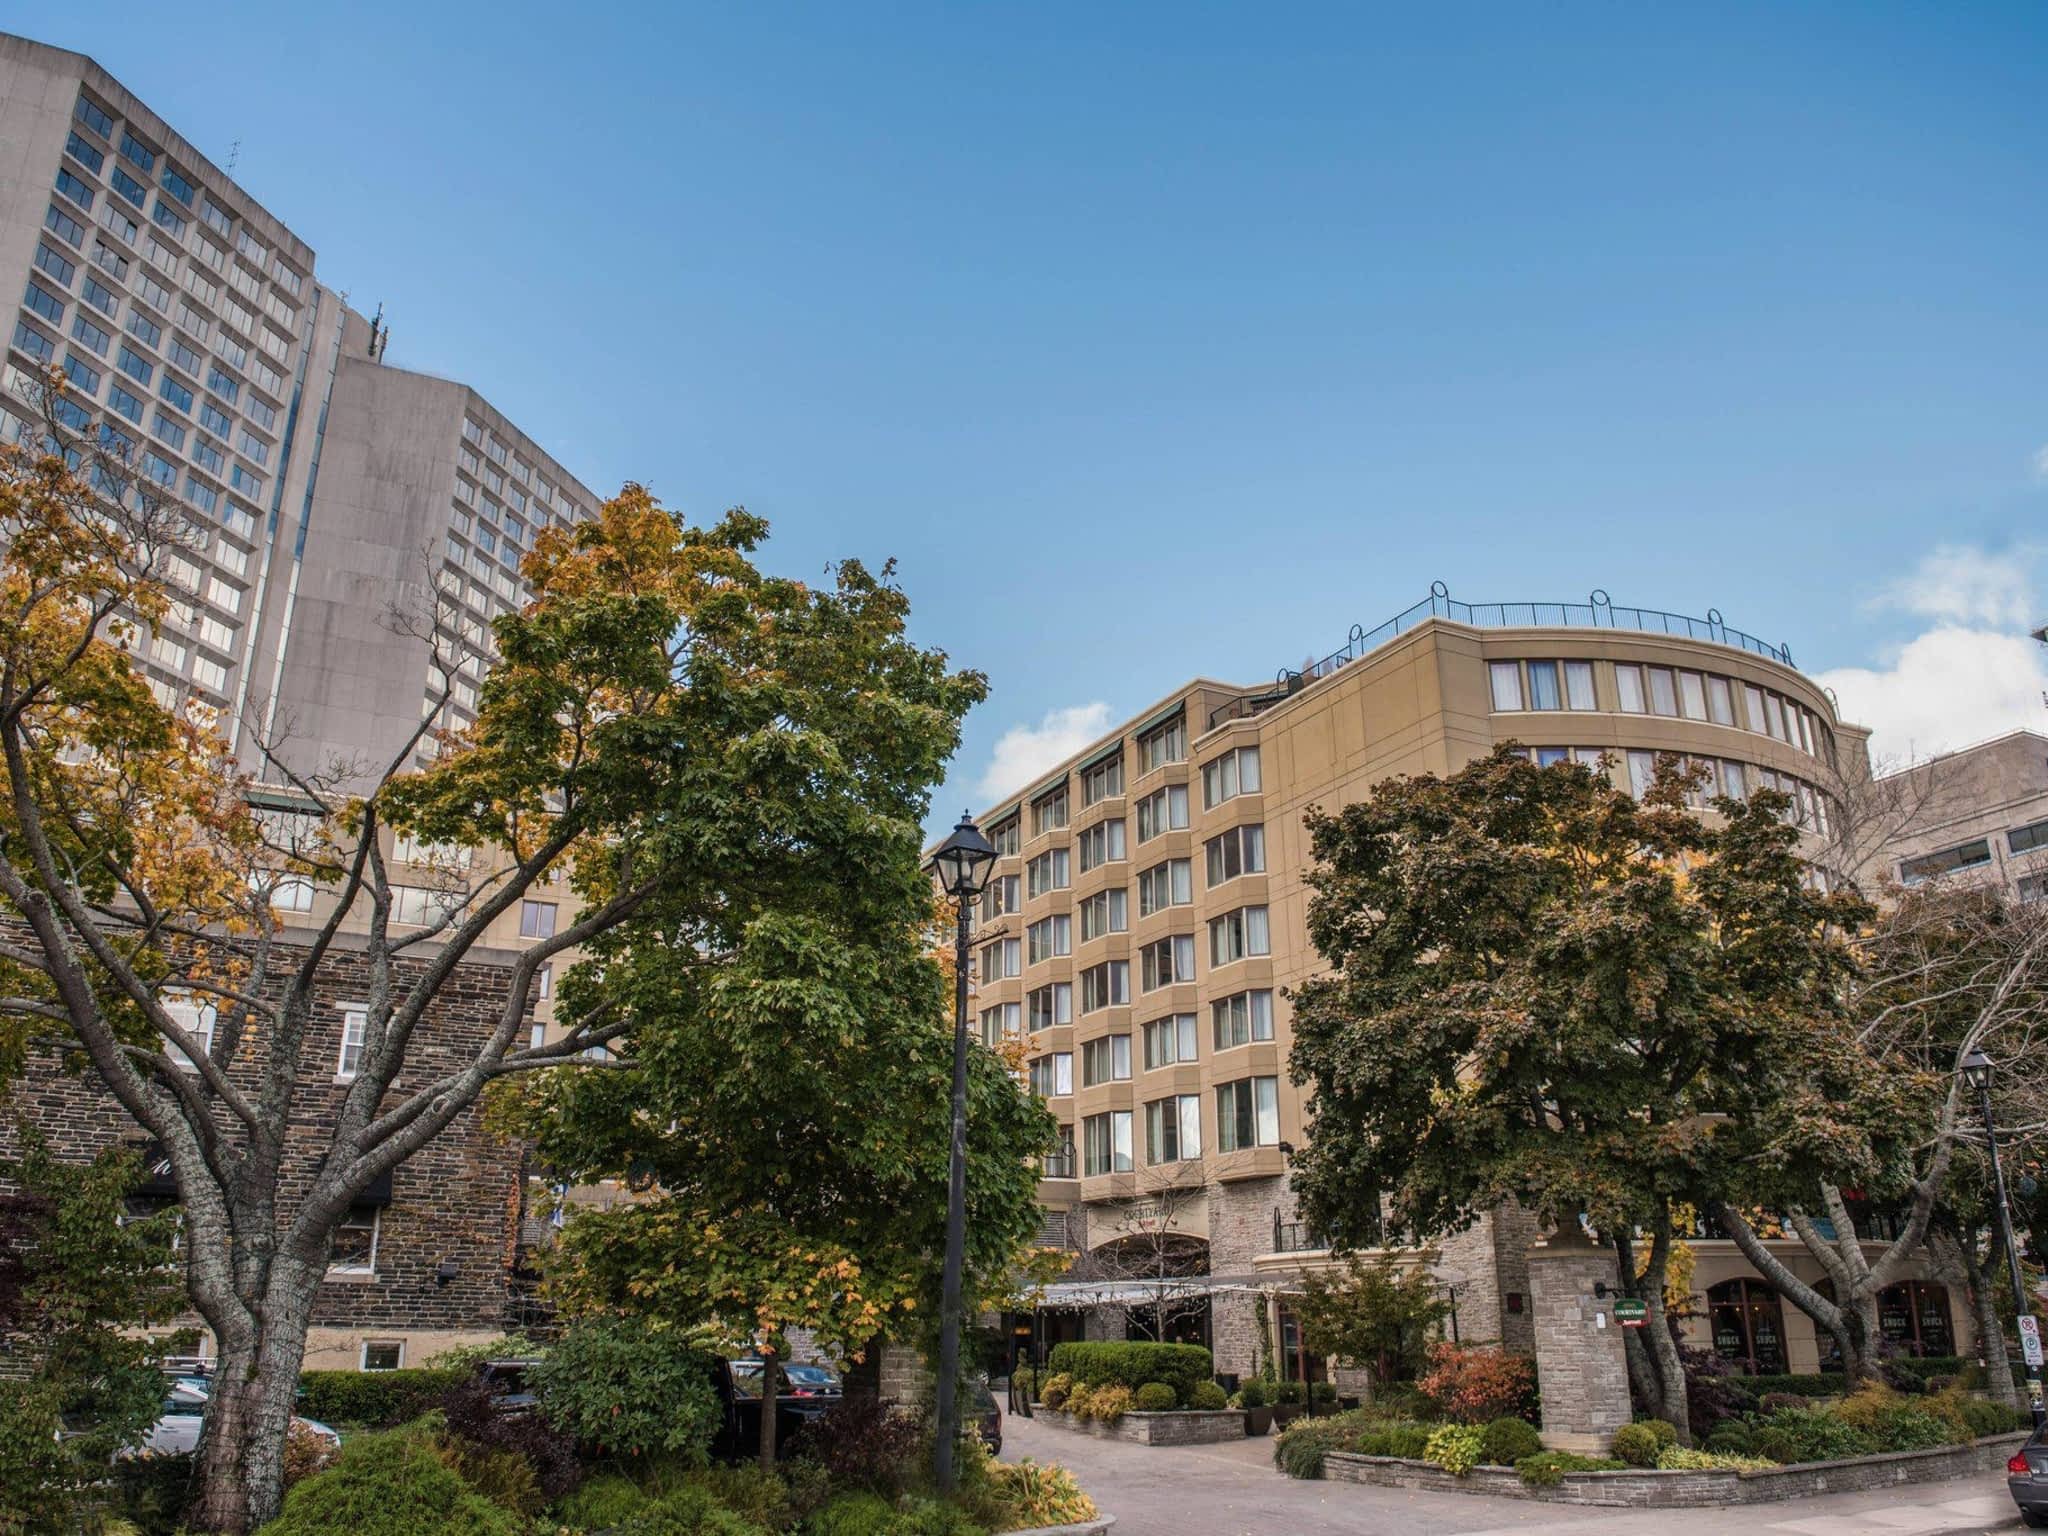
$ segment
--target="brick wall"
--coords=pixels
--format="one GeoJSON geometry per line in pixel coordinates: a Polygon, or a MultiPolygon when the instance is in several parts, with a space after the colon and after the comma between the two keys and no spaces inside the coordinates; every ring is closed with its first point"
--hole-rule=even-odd
{"type": "MultiPolygon", "coordinates": [[[[487,1134],[474,1105],[392,1174],[390,1204],[380,1210],[374,1274],[331,1278],[316,1298],[308,1366],[353,1368],[363,1340],[407,1340],[406,1365],[451,1342],[491,1337],[505,1330],[509,1280],[518,1250],[525,1183],[521,1147],[487,1134]],[[446,1283],[435,1277],[444,1261],[455,1267],[446,1283]]],[[[309,1188],[347,1089],[332,1076],[341,1046],[341,1007],[366,998],[371,983],[364,955],[343,939],[328,953],[317,985],[315,1023],[303,1057],[307,1067],[292,1110],[281,1201],[285,1220],[309,1188]]],[[[146,1136],[91,1075],[67,1075],[46,1055],[37,1055],[14,1090],[9,1115],[0,1120],[0,1156],[14,1155],[14,1118],[24,1116],[41,1129],[58,1156],[83,1160],[113,1141],[142,1145],[146,1136]]],[[[428,1010],[394,1091],[398,1095],[470,1057],[495,1021],[507,993],[509,956],[490,955],[465,961],[428,1010]]],[[[230,1068],[231,1076],[253,1085],[263,1042],[249,1039],[230,1068]]],[[[399,981],[410,980],[423,962],[409,959],[399,965],[399,981]]]]}
{"type": "MultiPolygon", "coordinates": [[[[1274,1209],[1280,1208],[1283,1222],[1294,1220],[1295,1200],[1283,1177],[1245,1180],[1211,1185],[1208,1198],[1211,1273],[1220,1276],[1243,1276],[1252,1273],[1252,1257],[1272,1251],[1274,1209]]],[[[1212,1345],[1216,1371],[1245,1377],[1255,1374],[1260,1356],[1271,1344],[1260,1339],[1256,1298],[1241,1291],[1224,1291],[1211,1298],[1212,1345]]]]}

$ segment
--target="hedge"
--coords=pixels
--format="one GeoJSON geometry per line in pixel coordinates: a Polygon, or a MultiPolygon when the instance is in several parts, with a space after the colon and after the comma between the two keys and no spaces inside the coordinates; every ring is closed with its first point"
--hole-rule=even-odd
{"type": "MultiPolygon", "coordinates": [[[[1784,1393],[1807,1397],[1830,1397],[1843,1395],[1846,1390],[1844,1373],[1837,1371],[1809,1374],[1734,1376],[1727,1379],[1759,1398],[1768,1393],[1784,1393]]],[[[1952,1357],[1913,1358],[1898,1357],[1884,1363],[1890,1369],[1923,1385],[1933,1378],[1960,1375],[1974,1368],[1975,1360],[1952,1357]]],[[[2016,1384],[2024,1383],[2024,1367],[2015,1361],[2013,1368],[2016,1384]]]]}
{"type": "Polygon", "coordinates": [[[436,1407],[448,1389],[469,1377],[471,1372],[461,1369],[412,1368],[389,1371],[306,1371],[300,1377],[301,1396],[296,1409],[302,1415],[331,1424],[345,1424],[384,1428],[404,1423],[436,1407]]]}
{"type": "Polygon", "coordinates": [[[1134,1390],[1150,1382],[1163,1382],[1173,1387],[1179,1401],[1190,1401],[1196,1385],[1211,1378],[1213,1367],[1211,1351],[1197,1345],[1138,1342],[1069,1342],[1056,1345],[1049,1360],[1052,1371],[1069,1373],[1077,1383],[1091,1387],[1115,1384],[1134,1390]]]}

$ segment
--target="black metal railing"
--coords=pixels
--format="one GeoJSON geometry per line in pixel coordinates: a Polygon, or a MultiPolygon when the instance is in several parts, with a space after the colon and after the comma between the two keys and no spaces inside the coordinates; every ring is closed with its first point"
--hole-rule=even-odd
{"type": "Polygon", "coordinates": [[[1344,646],[1298,669],[1282,667],[1276,675],[1277,690],[1239,698],[1209,713],[1209,727],[1257,713],[1281,701],[1308,682],[1331,674],[1433,617],[1479,627],[1584,627],[1671,635],[1732,646],[1791,667],[1793,661],[1788,645],[1771,643],[1725,624],[1716,608],[1701,618],[1641,607],[1615,606],[1604,590],[1596,589],[1585,603],[1528,602],[1468,603],[1450,598],[1446,584],[1438,580],[1426,598],[1370,630],[1354,624],[1344,646]]]}

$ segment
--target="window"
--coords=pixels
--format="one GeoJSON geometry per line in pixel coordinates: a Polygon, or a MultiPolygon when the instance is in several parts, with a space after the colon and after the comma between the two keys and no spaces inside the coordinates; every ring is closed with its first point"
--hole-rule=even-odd
{"type": "Polygon", "coordinates": [[[1276,1145],[1279,1139],[1279,1122],[1277,1102],[1277,1076],[1251,1078],[1221,1085],[1216,1089],[1218,1106],[1217,1151],[1226,1153],[1255,1147],[1276,1145]]]}
{"type": "Polygon", "coordinates": [[[195,460],[212,473],[218,475],[223,473],[225,460],[218,447],[202,436],[195,442],[194,455],[195,460]]]}
{"type": "Polygon", "coordinates": [[[1769,729],[1766,716],[1764,691],[1754,685],[1742,684],[1747,728],[1753,732],[1769,734],[1769,729]]]}
{"type": "MultiPolygon", "coordinates": [[[[380,1222],[380,1206],[363,1204],[352,1206],[335,1228],[330,1243],[329,1270],[351,1274],[374,1274],[380,1222]]],[[[396,1369],[395,1365],[372,1366],[368,1364],[370,1346],[365,1347],[365,1369],[396,1369]]]]}
{"type": "Polygon", "coordinates": [[[1903,861],[1899,866],[1901,882],[1910,885],[1991,864],[1991,853],[1988,838],[1980,838],[1963,844],[1903,861]]]}
{"type": "Polygon", "coordinates": [[[1126,858],[1125,822],[1120,818],[1097,823],[1081,832],[1078,841],[1080,868],[1083,873],[1108,862],[1121,861],[1126,858]]]}
{"type": "MultiPolygon", "coordinates": [[[[162,1007],[176,1025],[206,1054],[210,1056],[214,1041],[217,1019],[216,1006],[187,993],[165,995],[161,1000],[162,1007]]],[[[180,1069],[197,1071],[197,1067],[191,1057],[165,1037],[164,1050],[171,1062],[180,1069]]]]}
{"type": "Polygon", "coordinates": [[[1263,825],[1253,824],[1233,829],[1206,842],[1207,885],[1211,888],[1244,874],[1264,872],[1263,825]]]}
{"type": "Polygon", "coordinates": [[[1046,1178],[1073,1179],[1076,1169],[1073,1130],[1070,1125],[1062,1125],[1058,1127],[1056,1148],[1041,1159],[1041,1175],[1046,1178]]]}
{"type": "Polygon", "coordinates": [[[1083,943],[1114,933],[1127,931],[1127,892],[1121,887],[1103,891],[1084,899],[1080,905],[1080,938],[1083,943]]]}
{"type": "Polygon", "coordinates": [[[176,406],[181,410],[189,412],[193,407],[194,394],[191,388],[167,372],[160,382],[158,394],[162,399],[176,406]]]}
{"type": "Polygon", "coordinates": [[[132,308],[126,329],[128,333],[138,338],[146,345],[154,347],[161,345],[162,328],[139,308],[132,308]]]}
{"type": "Polygon", "coordinates": [[[1186,1094],[1152,1102],[1146,1105],[1148,1163],[1157,1164],[1199,1159],[1201,1153],[1200,1120],[1200,1095],[1186,1094]]]}
{"type": "Polygon", "coordinates": [[[1676,716],[1679,712],[1678,707],[1675,676],[1671,669],[1662,667],[1650,667],[1645,669],[1648,680],[1651,711],[1656,714],[1666,716],[1676,716]]]}
{"type": "Polygon", "coordinates": [[[1191,861],[1184,859],[1167,860],[1140,873],[1138,880],[1140,917],[1148,916],[1169,906],[1189,904],[1192,900],[1191,875],[1191,861]]]}
{"type": "Polygon", "coordinates": [[[1786,726],[1783,702],[1778,694],[1766,692],[1764,696],[1766,721],[1768,726],[1768,733],[1779,740],[1790,740],[1786,726]]]}
{"type": "Polygon", "coordinates": [[[1180,715],[1171,721],[1139,737],[1138,744],[1141,774],[1148,773],[1164,765],[1186,761],[1188,753],[1187,725],[1185,715],[1180,715]]]}
{"type": "Polygon", "coordinates": [[[1641,667],[1633,664],[1617,664],[1615,670],[1618,698],[1621,710],[1632,713],[1647,713],[1647,698],[1641,667]]]}
{"type": "Polygon", "coordinates": [[[187,429],[160,409],[156,415],[152,430],[157,438],[178,451],[183,451],[187,429]]]}
{"type": "Polygon", "coordinates": [[[1718,763],[1717,784],[1718,793],[1732,799],[1743,800],[1748,799],[1748,792],[1745,765],[1737,761],[1723,760],[1718,763]]]}
{"type": "Polygon", "coordinates": [[[147,187],[116,166],[112,171],[111,176],[116,190],[138,210],[146,205],[148,191],[147,187]]]}
{"type": "Polygon", "coordinates": [[[1028,1065],[1029,1083],[1032,1092],[1042,1097],[1066,1096],[1073,1094],[1073,1059],[1071,1053],[1059,1052],[1034,1058],[1028,1065]]]}
{"type": "Polygon", "coordinates": [[[1527,663],[1528,693],[1529,708],[1535,710],[1552,711],[1565,708],[1560,676],[1560,663],[1546,660],[1538,661],[1533,660],[1527,663]]]}
{"type": "Polygon", "coordinates": [[[216,694],[226,694],[227,670],[223,665],[202,656],[194,658],[192,672],[194,681],[216,694]]]}
{"type": "Polygon", "coordinates": [[[1051,891],[1070,888],[1070,863],[1068,849],[1053,849],[1034,857],[1026,864],[1026,881],[1027,895],[1034,898],[1051,891]]]}
{"type": "Polygon", "coordinates": [[[85,97],[81,95],[75,109],[75,118],[105,139],[112,140],[113,121],[109,114],[85,97]]]}
{"type": "Polygon", "coordinates": [[[104,166],[104,153],[74,130],[67,136],[66,153],[96,173],[104,166]]]}
{"type": "Polygon", "coordinates": [[[1706,680],[1707,690],[1708,718],[1714,723],[1722,725],[1734,725],[1734,715],[1730,679],[1716,675],[1709,675],[1706,680]]]}
{"type": "Polygon", "coordinates": [[[2010,830],[2006,835],[2010,852],[2016,855],[2048,846],[2048,819],[2010,830]]]}
{"type": "Polygon", "coordinates": [[[76,265],[62,256],[50,246],[38,243],[34,260],[35,267],[52,278],[61,286],[68,286],[76,272],[76,265]]]}
{"type": "Polygon", "coordinates": [[[113,386],[109,392],[109,405],[116,412],[139,425],[143,418],[144,405],[142,401],[132,394],[118,386],[113,386]]]}
{"type": "Polygon", "coordinates": [[[25,321],[18,321],[13,338],[13,344],[43,362],[49,362],[54,356],[57,344],[25,321]]]}
{"type": "Polygon", "coordinates": [[[1082,801],[1085,808],[1104,799],[1122,795],[1124,791],[1123,759],[1120,753],[1108,761],[1089,768],[1082,775],[1082,801]]]}
{"type": "Polygon", "coordinates": [[[1115,1111],[1107,1114],[1086,1117],[1083,1122],[1084,1142],[1084,1175],[1090,1176],[1133,1171],[1131,1146],[1132,1114],[1128,1111],[1115,1111]]]}
{"type": "Polygon", "coordinates": [[[1011,1002],[993,1006],[982,1011],[981,1018],[983,1044],[994,1048],[1005,1039],[1021,1035],[1021,1003],[1011,1002]]]}
{"type": "Polygon", "coordinates": [[[993,877],[983,892],[980,909],[981,921],[990,922],[1021,907],[1021,877],[1015,874],[993,877]]]}
{"type": "Polygon", "coordinates": [[[1033,836],[1066,827],[1069,820],[1068,794],[1065,784],[1032,803],[1033,836]]]}
{"type": "Polygon", "coordinates": [[[1129,962],[1117,959],[1091,967],[1081,973],[1081,1012],[1084,1016],[1108,1007],[1128,1005],[1129,999],[1129,962]]]}
{"type": "Polygon", "coordinates": [[[1247,906],[1210,921],[1211,966],[1222,966],[1250,956],[1262,956],[1270,953],[1268,910],[1265,906],[1247,906]]]}
{"type": "Polygon", "coordinates": [[[85,232],[83,225],[66,213],[57,204],[53,203],[48,206],[44,227],[75,248],[81,248],[85,232]]]}
{"type": "Polygon", "coordinates": [[[520,937],[524,939],[549,939],[556,933],[557,903],[529,900],[521,901],[520,937]]]}
{"type": "Polygon", "coordinates": [[[1212,1002],[1212,1048],[1221,1051],[1257,1041],[1270,1041],[1274,1038],[1273,1023],[1273,993],[1268,989],[1240,993],[1212,1002]]]}
{"type": "Polygon", "coordinates": [[[1678,675],[1680,712],[1688,719],[1701,720],[1707,719],[1705,678],[1700,672],[1680,671],[1678,675]]]}
{"type": "Polygon", "coordinates": [[[169,349],[174,365],[197,374],[201,363],[200,355],[181,337],[173,335],[169,349]]]}
{"type": "Polygon", "coordinates": [[[1140,951],[1141,973],[1140,992],[1149,992],[1181,982],[1194,981],[1194,942],[1192,934],[1166,937],[1144,945],[1140,951]]]}
{"type": "Polygon", "coordinates": [[[359,1070],[365,1046],[367,1011],[361,1007],[347,1007],[342,1010],[342,1031],[336,1071],[336,1077],[353,1078],[359,1070]]]}
{"type": "Polygon", "coordinates": [[[154,364],[136,353],[124,343],[120,346],[117,356],[117,364],[121,370],[146,386],[154,376],[154,364]]]}
{"type": "Polygon", "coordinates": [[[1072,936],[1071,917],[1063,914],[1046,917],[1027,927],[1028,963],[1035,964],[1050,958],[1069,955],[1072,951],[1072,936]]]}
{"type": "Polygon", "coordinates": [[[1639,802],[1647,795],[1655,779],[1657,760],[1657,755],[1652,752],[1631,750],[1627,754],[1631,793],[1639,802]]]}
{"type": "Polygon", "coordinates": [[[1016,937],[995,941],[983,947],[978,977],[983,982],[1019,977],[1022,969],[1022,941],[1016,937]]]}
{"type": "Polygon", "coordinates": [[[1142,1033],[1145,1071],[1155,1070],[1162,1067],[1193,1062],[1197,1059],[1197,1019],[1195,1014],[1184,1012],[1144,1024],[1142,1033]]]}
{"type": "Polygon", "coordinates": [[[245,428],[240,431],[237,440],[238,450],[257,464],[267,464],[270,446],[245,428]]]}
{"type": "Polygon", "coordinates": [[[1205,808],[1211,808],[1241,794],[1257,793],[1261,788],[1259,750],[1255,747],[1241,747],[1203,765],[1203,776],[1205,808]]]}
{"type": "Polygon", "coordinates": [[[1130,1035],[1118,1034],[1087,1041],[1082,1048],[1082,1086],[1087,1087],[1114,1081],[1128,1081],[1131,1076],[1130,1035]]]}
{"type": "MultiPolygon", "coordinates": [[[[207,429],[224,438],[229,434],[232,425],[231,420],[220,406],[210,401],[202,401],[199,410],[201,422],[207,429]]],[[[210,387],[219,389],[218,374],[215,380],[210,381],[210,387]]]]}
{"type": "Polygon", "coordinates": [[[98,355],[104,357],[111,342],[111,337],[108,331],[86,319],[82,312],[74,316],[71,334],[73,338],[98,355]]]}
{"type": "Polygon", "coordinates": [[[1167,831],[1185,829],[1190,824],[1187,786],[1175,785],[1161,788],[1137,804],[1137,843],[1142,844],[1167,831]]]}
{"type": "Polygon", "coordinates": [[[68,170],[60,167],[55,182],[56,189],[88,212],[94,203],[94,191],[88,184],[68,170]]]}
{"type": "Polygon", "coordinates": [[[120,153],[140,170],[146,173],[153,171],[156,153],[136,138],[131,131],[124,129],[120,145],[120,153]]]}
{"type": "Polygon", "coordinates": [[[1511,661],[1497,661],[1489,664],[1489,674],[1492,708],[1497,711],[1518,711],[1524,708],[1520,663],[1511,661]]]}
{"type": "Polygon", "coordinates": [[[176,211],[166,199],[160,196],[156,202],[154,216],[155,222],[175,235],[182,235],[188,222],[176,211]]]}
{"type": "Polygon", "coordinates": [[[201,218],[206,225],[222,235],[229,235],[232,231],[232,218],[209,198],[202,202],[200,210],[201,218]]]}
{"type": "Polygon", "coordinates": [[[427,927],[440,923],[449,913],[463,905],[463,892],[401,885],[392,885],[391,921],[404,926],[427,927]]]}
{"type": "Polygon", "coordinates": [[[1070,1024],[1072,1020],[1072,983],[1055,983],[1032,990],[1027,996],[1027,1005],[1029,1012],[1029,1028],[1033,1031],[1070,1024]]]}

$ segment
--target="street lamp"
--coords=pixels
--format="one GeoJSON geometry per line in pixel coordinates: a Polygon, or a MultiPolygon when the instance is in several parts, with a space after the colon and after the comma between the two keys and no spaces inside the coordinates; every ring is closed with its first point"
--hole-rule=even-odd
{"type": "Polygon", "coordinates": [[[951,1096],[951,1136],[946,1238],[942,1287],[940,1356],[936,1389],[935,1478],[941,1492],[953,1491],[957,1424],[956,1406],[962,1275],[964,1260],[966,1129],[968,1050],[968,976],[971,908],[987,883],[997,857],[995,849],[965,813],[953,831],[934,851],[927,864],[944,892],[956,901],[956,1011],[951,1096]]]}
{"type": "MultiPolygon", "coordinates": [[[[1974,1046],[1962,1059],[1959,1070],[1966,1083],[1977,1091],[1992,1166],[1998,1211],[2018,1320],[2030,1319],[2031,1311],[2011,1220],[2007,1192],[1998,1150],[1990,1089],[1993,1072],[1992,1060],[1979,1048],[1974,1046]]],[[[2037,1435],[2048,1423],[2048,1412],[2044,1412],[2043,1388],[2040,1365],[2028,1362],[2027,1381],[2032,1417],[2037,1435]]]]}

